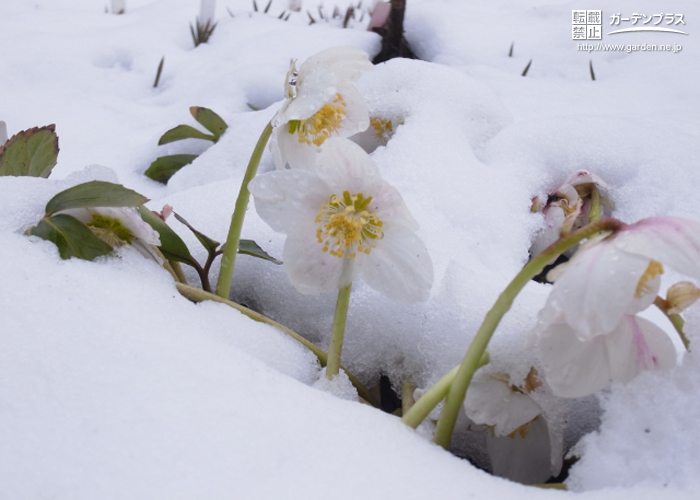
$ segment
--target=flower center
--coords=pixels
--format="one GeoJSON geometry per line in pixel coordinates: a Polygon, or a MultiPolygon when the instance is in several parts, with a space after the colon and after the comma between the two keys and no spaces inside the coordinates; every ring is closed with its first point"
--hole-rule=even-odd
{"type": "Polygon", "coordinates": [[[342,197],[331,195],[329,201],[324,203],[315,220],[319,224],[316,234],[319,243],[323,244],[323,251],[340,258],[344,257],[355,258],[358,251],[369,255],[377,240],[383,238],[382,225],[375,212],[369,207],[372,197],[365,198],[362,192],[351,196],[348,191],[344,191],[342,197]]]}
{"type": "Polygon", "coordinates": [[[652,292],[653,288],[648,283],[657,276],[663,274],[664,270],[662,265],[659,262],[652,260],[643,274],[638,283],[635,292],[635,298],[640,298],[644,295],[652,292]]]}
{"type": "Polygon", "coordinates": [[[333,133],[340,129],[342,120],[347,113],[346,108],[347,104],[344,100],[341,94],[338,93],[333,101],[325,105],[310,118],[302,120],[291,120],[289,123],[289,133],[292,134],[296,132],[300,143],[311,145],[321,146],[326,139],[333,133]]]}
{"type": "Polygon", "coordinates": [[[370,117],[370,126],[374,129],[376,138],[386,143],[391,136],[393,129],[393,125],[391,120],[387,120],[380,118],[374,117],[370,117]]]}
{"type": "Polygon", "coordinates": [[[122,223],[119,219],[107,217],[97,214],[92,214],[92,221],[87,224],[96,236],[112,246],[121,246],[126,244],[130,244],[134,236],[122,223]]]}

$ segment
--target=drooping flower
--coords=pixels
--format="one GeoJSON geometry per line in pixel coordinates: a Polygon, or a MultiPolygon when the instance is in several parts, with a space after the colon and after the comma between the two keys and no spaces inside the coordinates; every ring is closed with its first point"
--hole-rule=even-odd
{"type": "Polygon", "coordinates": [[[271,121],[275,130],[271,139],[270,147],[278,169],[283,169],[287,163],[294,168],[312,168],[314,164],[313,156],[318,148],[330,137],[347,137],[367,129],[370,123],[367,105],[354,84],[362,74],[373,67],[366,52],[353,47],[338,47],[325,50],[307,59],[297,71],[295,60],[292,63],[285,82],[285,102],[271,121]]]}
{"type": "Polygon", "coordinates": [[[666,369],[676,365],[676,352],[670,339],[660,327],[634,315],[653,303],[660,286],[660,277],[666,265],[695,279],[700,279],[700,223],[673,217],[652,217],[625,227],[613,235],[603,235],[581,248],[567,264],[555,282],[545,307],[540,313],[535,331],[546,378],[555,394],[567,397],[578,397],[594,393],[615,380],[628,381],[643,370],[666,369]]]}
{"type": "MultiPolygon", "coordinates": [[[[581,170],[574,173],[550,195],[542,211],[545,221],[545,226],[536,236],[529,251],[533,257],[539,254],[550,245],[559,239],[560,235],[577,229],[589,223],[589,215],[591,207],[591,196],[593,189],[602,190],[608,187],[606,183],[596,174],[585,170],[581,170]]],[[[609,216],[612,210],[610,203],[604,196],[601,200],[602,216],[609,216]]]]}
{"type": "Polygon", "coordinates": [[[476,425],[475,429],[483,428],[487,431],[486,444],[494,475],[525,483],[539,483],[559,474],[562,466],[563,450],[563,434],[561,426],[550,425],[541,405],[535,399],[535,390],[541,387],[541,381],[537,380],[537,371],[532,369],[523,386],[516,386],[512,384],[508,375],[504,373],[492,373],[481,375],[470,384],[464,403],[465,414],[476,425]]]}
{"type": "Polygon", "coordinates": [[[288,277],[297,290],[305,294],[319,294],[337,291],[360,276],[374,289],[394,299],[409,302],[427,299],[433,279],[432,263],[424,243],[414,234],[418,226],[397,190],[382,179],[373,161],[360,147],[348,140],[335,138],[327,140],[316,157],[314,170],[297,169],[271,172],[257,176],[249,185],[259,215],[275,230],[288,235],[284,248],[283,259],[288,277]]]}
{"type": "Polygon", "coordinates": [[[76,208],[64,210],[58,213],[72,216],[87,225],[95,235],[113,247],[128,245],[132,246],[143,255],[162,264],[162,260],[152,247],[161,245],[159,234],[149,225],[143,221],[136,211],[128,208],[100,207],[76,208]]]}

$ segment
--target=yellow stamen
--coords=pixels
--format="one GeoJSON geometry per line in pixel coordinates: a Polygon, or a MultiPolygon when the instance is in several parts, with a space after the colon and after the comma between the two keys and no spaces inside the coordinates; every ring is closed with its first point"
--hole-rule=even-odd
{"type": "Polygon", "coordinates": [[[296,132],[300,143],[319,146],[335,132],[341,128],[342,121],[347,114],[346,108],[347,104],[339,92],[333,101],[325,105],[317,112],[309,118],[304,120],[299,120],[298,125],[292,127],[290,121],[290,133],[296,132]]]}
{"type": "Polygon", "coordinates": [[[375,130],[375,134],[378,139],[383,142],[386,143],[391,136],[393,129],[392,121],[379,118],[375,117],[370,117],[370,123],[371,127],[375,130]]]}
{"type": "Polygon", "coordinates": [[[342,198],[335,195],[330,196],[329,201],[324,203],[315,220],[319,225],[316,231],[317,242],[323,245],[322,251],[337,257],[355,258],[358,252],[369,254],[377,241],[383,237],[382,228],[383,224],[369,205],[372,201],[372,197],[365,198],[363,194],[350,195],[349,191],[343,191],[342,198]]]}
{"type": "Polygon", "coordinates": [[[644,295],[653,292],[652,287],[648,283],[648,282],[664,272],[663,266],[659,262],[652,260],[638,282],[635,292],[635,298],[640,298],[644,295]]]}

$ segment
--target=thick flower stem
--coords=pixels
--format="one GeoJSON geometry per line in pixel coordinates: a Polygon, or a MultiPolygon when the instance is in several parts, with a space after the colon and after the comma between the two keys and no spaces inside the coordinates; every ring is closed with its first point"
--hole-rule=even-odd
{"type": "Polygon", "coordinates": [[[594,222],[600,219],[602,215],[602,211],[600,191],[598,187],[594,183],[591,188],[591,201],[589,213],[589,222],[594,222]]]}
{"type": "Polygon", "coordinates": [[[623,223],[615,219],[604,218],[589,224],[578,230],[561,238],[527,263],[500,295],[482,323],[465,355],[446,396],[445,405],[439,418],[434,437],[434,441],[447,450],[458,414],[466,394],[467,389],[492,336],[502,317],[510,308],[516,296],[529,282],[532,278],[542,272],[545,266],[565,251],[583,240],[602,231],[616,231],[624,227],[623,223]]]}
{"type": "Polygon", "coordinates": [[[229,295],[235,261],[239,245],[242,228],[250,197],[250,193],[248,189],[248,184],[256,175],[262,155],[273,130],[272,124],[268,122],[255,147],[243,179],[233,214],[221,262],[221,267],[217,285],[217,295],[226,299],[229,295]]]}
{"type": "Polygon", "coordinates": [[[352,283],[348,284],[339,290],[336,306],[328,354],[328,361],[326,369],[326,375],[329,381],[339,374],[342,347],[347,316],[349,305],[352,283]]]}
{"type": "MultiPolygon", "coordinates": [[[[201,302],[205,300],[226,304],[252,319],[275,327],[296,340],[312,352],[319,360],[321,366],[326,366],[328,359],[327,354],[321,349],[297,333],[290,329],[261,314],[246,307],[206,291],[184,284],[176,283],[176,287],[179,293],[188,299],[194,302],[201,302]]],[[[368,389],[352,374],[344,368],[352,384],[357,389],[359,396],[375,407],[379,408],[380,404],[368,389]]]]}

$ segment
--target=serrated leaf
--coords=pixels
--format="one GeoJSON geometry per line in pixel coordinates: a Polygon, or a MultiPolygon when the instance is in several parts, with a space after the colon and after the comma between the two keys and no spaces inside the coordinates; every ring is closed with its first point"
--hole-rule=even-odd
{"type": "Polygon", "coordinates": [[[189,108],[192,116],[203,126],[213,134],[216,138],[215,143],[221,137],[228,127],[225,121],[217,114],[210,109],[203,107],[193,106],[189,108]]]}
{"type": "Polygon", "coordinates": [[[193,227],[183,218],[177,213],[173,213],[174,217],[180,222],[190,229],[192,232],[209,253],[210,252],[215,251],[219,247],[220,243],[208,237],[193,227]]]}
{"type": "Polygon", "coordinates": [[[58,143],[58,138],[55,132],[55,124],[42,127],[36,127],[17,133],[0,147],[0,175],[29,176],[47,178],[56,164],[59,150],[58,143]]]}
{"type": "Polygon", "coordinates": [[[101,181],[92,181],[71,187],[55,195],[46,205],[46,215],[49,216],[63,210],[74,208],[101,207],[136,207],[148,201],[146,197],[119,184],[101,181]]]}
{"type": "Polygon", "coordinates": [[[167,259],[185,263],[190,265],[195,260],[192,256],[187,246],[181,238],[171,229],[167,223],[144,206],[139,206],[137,209],[141,218],[159,233],[161,244],[159,248],[163,254],[167,259]]]}
{"type": "Polygon", "coordinates": [[[37,226],[32,228],[29,233],[54,243],[58,248],[61,258],[66,259],[73,257],[89,260],[93,260],[98,257],[109,254],[114,248],[99,238],[84,224],[75,218],[65,214],[58,214],[41,220],[37,226]]]}
{"type": "Polygon", "coordinates": [[[180,125],[165,132],[159,140],[158,145],[162,145],[177,141],[191,138],[208,140],[216,142],[217,136],[206,134],[188,125],[180,125]]]}
{"type": "Polygon", "coordinates": [[[166,184],[171,177],[184,166],[191,163],[196,159],[198,155],[186,154],[179,154],[175,155],[172,155],[160,157],[155,160],[143,174],[156,181],[166,184]]]}
{"type": "Polygon", "coordinates": [[[271,256],[266,252],[253,240],[241,239],[239,243],[238,253],[243,254],[249,255],[269,261],[277,265],[281,265],[283,262],[271,256]]]}

